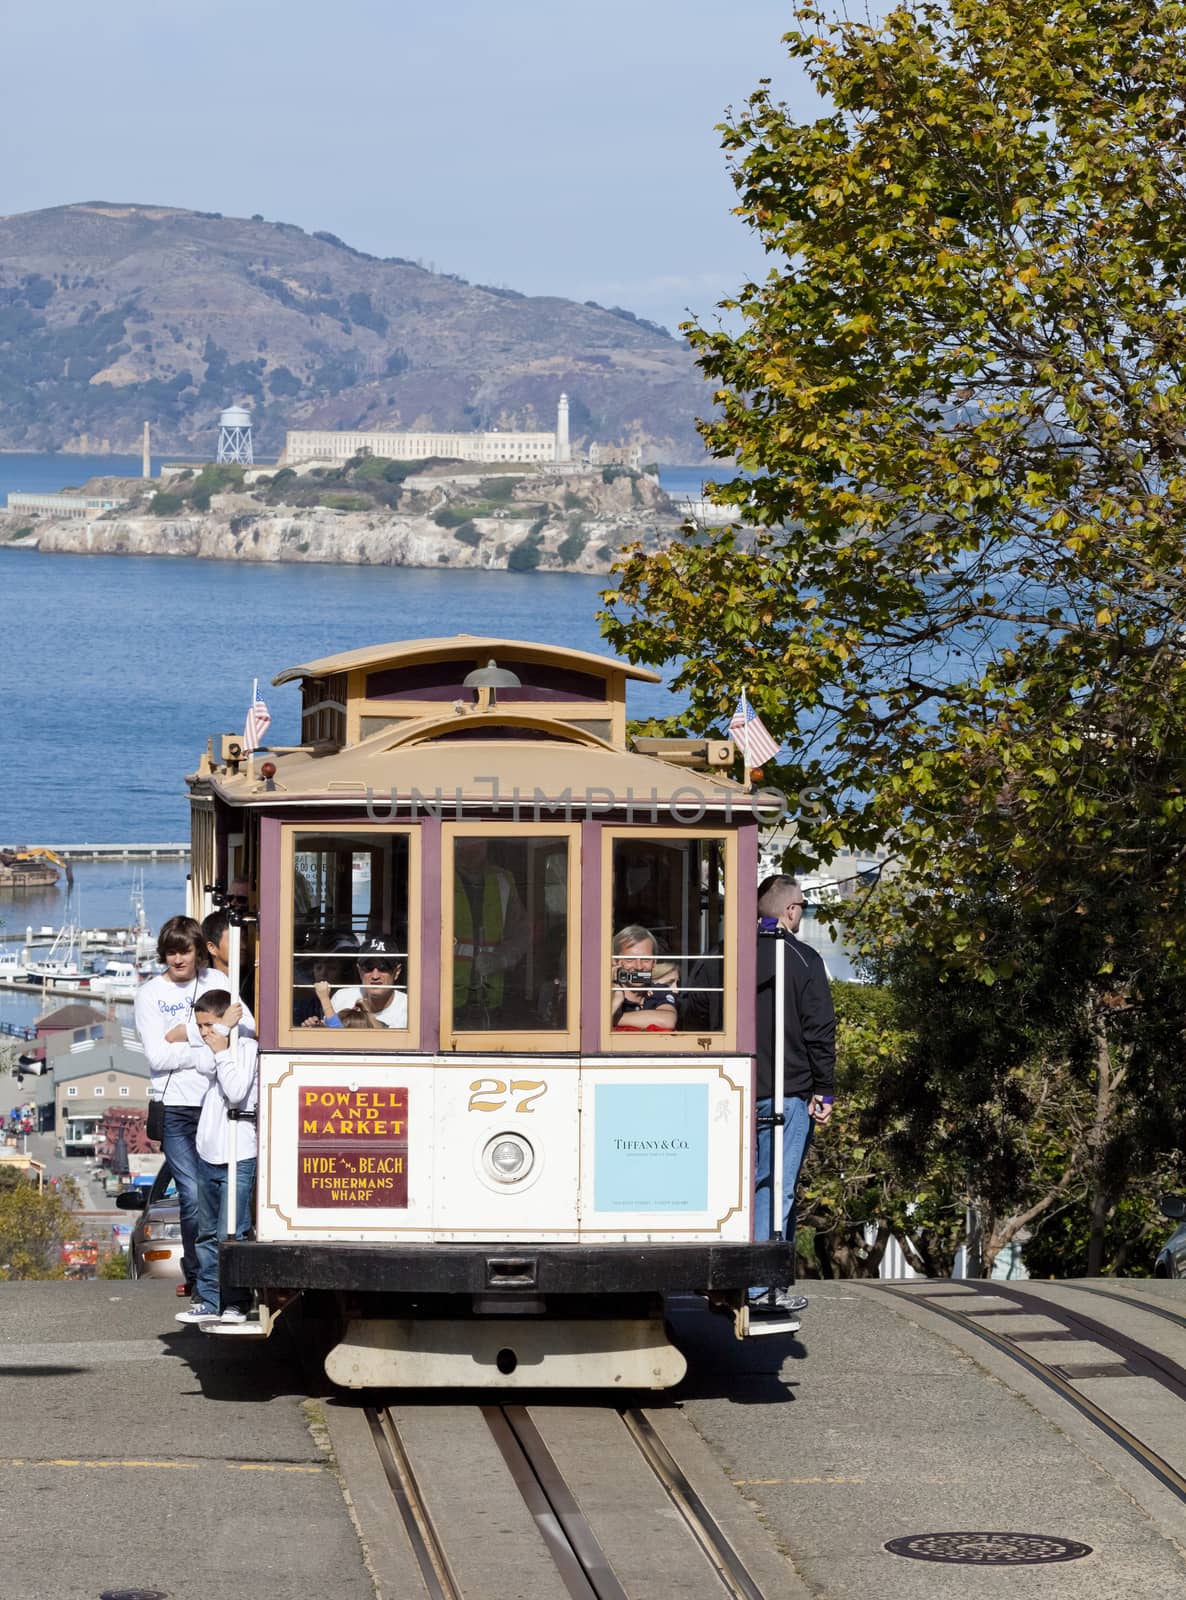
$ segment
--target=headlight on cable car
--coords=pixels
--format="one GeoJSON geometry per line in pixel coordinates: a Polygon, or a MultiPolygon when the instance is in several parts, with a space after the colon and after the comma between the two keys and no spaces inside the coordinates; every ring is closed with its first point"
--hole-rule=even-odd
{"type": "Polygon", "coordinates": [[[483,1164],[489,1176],[499,1183],[506,1184],[521,1182],[531,1171],[534,1164],[534,1152],[529,1142],[518,1134],[500,1134],[491,1139],[483,1149],[483,1164]]]}

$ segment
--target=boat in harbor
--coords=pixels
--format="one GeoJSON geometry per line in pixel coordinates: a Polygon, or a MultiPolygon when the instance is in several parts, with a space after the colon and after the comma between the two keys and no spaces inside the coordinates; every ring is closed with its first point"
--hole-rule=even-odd
{"type": "Polygon", "coordinates": [[[59,931],[46,957],[27,961],[28,982],[41,983],[45,988],[69,986],[80,988],[89,986],[90,972],[84,973],[78,954],[78,927],[74,924],[68,924],[59,931]]]}
{"type": "Polygon", "coordinates": [[[23,984],[29,981],[28,969],[23,954],[7,952],[0,955],[0,984],[23,984]]]}
{"type": "Polygon", "coordinates": [[[57,886],[61,872],[65,874],[67,883],[72,883],[73,875],[68,861],[47,847],[18,846],[0,850],[0,890],[23,892],[57,886]]]}
{"type": "Polygon", "coordinates": [[[142,978],[141,973],[134,962],[123,960],[107,960],[102,970],[90,975],[88,987],[91,993],[108,1000],[134,1000],[142,978]]]}

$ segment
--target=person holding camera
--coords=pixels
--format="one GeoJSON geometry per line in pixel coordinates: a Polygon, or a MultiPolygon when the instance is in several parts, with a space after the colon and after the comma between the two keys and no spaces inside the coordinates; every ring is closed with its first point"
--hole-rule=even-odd
{"type": "Polygon", "coordinates": [[[658,958],[657,940],[649,930],[640,925],[627,925],[617,932],[612,940],[613,976],[611,1019],[613,1029],[639,1031],[672,1031],[677,1026],[676,973],[674,967],[658,958]]]}

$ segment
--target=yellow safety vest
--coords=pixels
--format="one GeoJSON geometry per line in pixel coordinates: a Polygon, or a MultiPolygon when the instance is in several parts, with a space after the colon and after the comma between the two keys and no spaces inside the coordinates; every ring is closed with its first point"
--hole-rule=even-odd
{"type": "MultiPolygon", "coordinates": [[[[471,982],[474,956],[477,952],[493,949],[501,943],[504,930],[506,904],[510,901],[505,876],[501,869],[490,869],[487,873],[483,887],[481,924],[475,940],[470,896],[460,875],[455,878],[453,991],[455,1008],[464,1005],[471,999],[471,982]]],[[[480,993],[473,996],[492,1009],[502,1003],[504,988],[504,974],[500,972],[488,975],[480,993]]]]}

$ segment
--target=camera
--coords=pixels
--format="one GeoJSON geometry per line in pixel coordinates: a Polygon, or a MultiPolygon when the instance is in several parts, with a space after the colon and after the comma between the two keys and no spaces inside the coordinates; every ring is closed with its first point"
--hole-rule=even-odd
{"type": "Polygon", "coordinates": [[[638,989],[647,989],[654,986],[653,972],[650,968],[636,969],[617,967],[613,970],[613,981],[614,985],[621,988],[638,989]]]}

